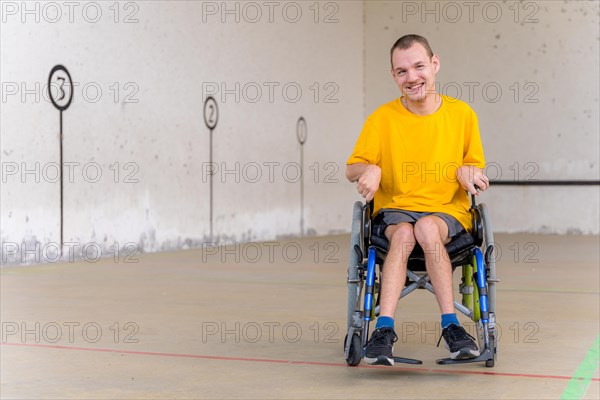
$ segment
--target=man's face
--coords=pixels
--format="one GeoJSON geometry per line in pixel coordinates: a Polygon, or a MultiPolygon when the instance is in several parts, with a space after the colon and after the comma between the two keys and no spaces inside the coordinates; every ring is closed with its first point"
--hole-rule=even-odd
{"type": "Polygon", "coordinates": [[[438,71],[440,66],[438,56],[429,57],[425,48],[420,43],[414,43],[410,48],[403,50],[399,49],[395,49],[392,55],[392,68],[391,72],[394,79],[404,96],[414,102],[424,101],[427,95],[435,94],[435,75],[438,71]]]}

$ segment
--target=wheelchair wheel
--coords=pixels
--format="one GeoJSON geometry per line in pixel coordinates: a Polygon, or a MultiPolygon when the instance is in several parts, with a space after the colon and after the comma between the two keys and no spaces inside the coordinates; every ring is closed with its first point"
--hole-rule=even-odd
{"type": "MultiPolygon", "coordinates": [[[[357,366],[361,362],[362,356],[362,343],[361,338],[358,334],[354,333],[352,336],[350,345],[348,358],[346,358],[346,361],[349,366],[357,366]]],[[[344,342],[344,348],[348,339],[348,335],[346,335],[344,342]]]]}
{"type": "Polygon", "coordinates": [[[494,249],[495,244],[493,234],[492,224],[486,204],[480,203],[478,207],[481,216],[483,229],[483,241],[482,248],[485,256],[484,258],[487,271],[488,295],[489,303],[488,307],[490,315],[489,336],[489,343],[494,354],[494,358],[486,361],[486,367],[494,367],[497,353],[497,348],[498,344],[496,326],[496,281],[497,283],[495,260],[497,256],[490,248],[494,249]],[[493,252],[488,255],[488,250],[493,252]]]}
{"type": "Polygon", "coordinates": [[[494,357],[493,359],[487,360],[486,361],[485,365],[490,368],[494,367],[495,363],[497,348],[497,342],[495,333],[490,332],[489,338],[493,353],[494,357]]]}
{"type": "Polygon", "coordinates": [[[490,332],[490,342],[493,349],[493,353],[494,357],[493,359],[486,362],[486,366],[489,367],[493,367],[496,359],[497,359],[498,340],[497,335],[495,328],[490,332]]]}
{"type": "Polygon", "coordinates": [[[350,249],[348,273],[348,290],[347,313],[347,331],[354,323],[354,314],[355,310],[359,309],[360,286],[359,285],[358,264],[362,262],[354,249],[355,245],[357,245],[362,248],[362,210],[363,204],[358,201],[354,203],[351,232],[350,249]]]}
{"type": "MultiPolygon", "coordinates": [[[[490,257],[486,257],[485,262],[488,269],[488,286],[489,306],[489,310],[491,313],[495,313],[496,305],[496,289],[495,285],[497,281],[496,274],[495,260],[498,255],[491,253],[490,257]]],[[[480,203],[478,206],[482,220],[484,239],[483,246],[482,246],[484,255],[486,254],[491,245],[492,249],[495,244],[493,236],[493,229],[486,204],[480,203]]]]}

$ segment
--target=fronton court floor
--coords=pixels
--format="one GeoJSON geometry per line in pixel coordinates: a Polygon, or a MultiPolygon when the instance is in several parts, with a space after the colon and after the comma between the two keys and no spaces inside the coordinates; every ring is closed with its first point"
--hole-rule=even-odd
{"type": "Polygon", "coordinates": [[[335,236],[151,254],[137,254],[126,260],[103,259],[95,263],[82,261],[29,266],[4,266],[1,271],[2,344],[1,349],[1,397],[8,399],[147,399],[372,399],[377,398],[486,399],[598,399],[600,395],[598,364],[599,311],[599,236],[503,235],[495,235],[500,249],[497,260],[498,283],[497,318],[500,334],[498,359],[494,368],[477,365],[437,366],[434,361],[447,355],[443,346],[435,347],[440,334],[438,308],[433,296],[421,290],[400,301],[396,322],[399,339],[395,347],[396,355],[424,360],[421,366],[374,367],[363,364],[349,368],[343,359],[346,307],[346,273],[349,250],[349,235],[335,236]]]}

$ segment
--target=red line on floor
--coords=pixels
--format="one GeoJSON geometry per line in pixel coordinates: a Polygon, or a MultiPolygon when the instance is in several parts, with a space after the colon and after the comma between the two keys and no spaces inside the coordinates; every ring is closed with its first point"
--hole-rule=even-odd
{"type": "MultiPolygon", "coordinates": [[[[113,349],[91,348],[55,345],[20,343],[0,343],[1,346],[15,346],[84,351],[153,356],[220,360],[223,361],[234,361],[257,362],[286,364],[301,365],[330,366],[354,368],[369,368],[390,369],[390,367],[381,366],[361,365],[354,367],[348,367],[346,363],[334,363],[307,361],[302,361],[235,357],[200,355],[176,353],[169,353],[125,350],[113,349]]],[[[509,377],[570,380],[572,376],[509,373],[486,371],[471,371],[447,369],[435,369],[415,367],[407,368],[403,368],[393,367],[394,370],[427,372],[453,374],[478,375],[487,375],[509,377]]],[[[592,378],[592,381],[600,381],[600,378],[592,378]]]]}

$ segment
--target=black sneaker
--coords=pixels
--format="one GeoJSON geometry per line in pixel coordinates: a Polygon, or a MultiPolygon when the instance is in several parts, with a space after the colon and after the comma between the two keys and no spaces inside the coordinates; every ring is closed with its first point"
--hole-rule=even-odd
{"type": "MultiPolygon", "coordinates": [[[[451,324],[442,330],[442,335],[440,338],[440,342],[443,336],[446,347],[450,352],[450,359],[457,360],[468,359],[478,357],[480,353],[474,338],[466,332],[466,331],[463,327],[451,324]]],[[[439,340],[438,345],[439,347],[439,340]]]]}
{"type": "Polygon", "coordinates": [[[364,358],[367,363],[373,365],[385,365],[392,366],[394,365],[393,350],[393,345],[398,339],[393,329],[389,328],[381,328],[375,330],[371,336],[365,348],[365,356],[364,358]]]}

